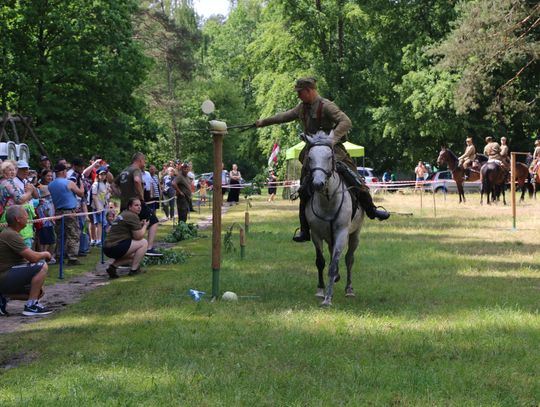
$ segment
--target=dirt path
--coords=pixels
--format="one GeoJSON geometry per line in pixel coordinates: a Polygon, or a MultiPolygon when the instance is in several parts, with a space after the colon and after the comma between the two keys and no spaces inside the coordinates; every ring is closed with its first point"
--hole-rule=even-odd
{"type": "MultiPolygon", "coordinates": [[[[102,265],[99,261],[94,270],[70,279],[45,288],[45,294],[43,298],[43,303],[48,307],[54,311],[51,316],[56,314],[69,305],[78,302],[84,294],[99,287],[109,284],[109,280],[106,271],[108,262],[102,265]]],[[[0,334],[12,332],[23,326],[47,317],[49,316],[37,317],[29,317],[21,315],[26,301],[11,300],[8,304],[9,317],[0,317],[0,334]]],[[[212,215],[198,223],[200,231],[209,228],[212,223],[212,215]]],[[[119,268],[118,272],[120,276],[129,272],[129,268],[119,268]]],[[[156,243],[156,247],[166,247],[171,245],[164,243],[156,243]]],[[[222,213],[226,213],[229,207],[225,206],[222,209],[222,213]]]]}

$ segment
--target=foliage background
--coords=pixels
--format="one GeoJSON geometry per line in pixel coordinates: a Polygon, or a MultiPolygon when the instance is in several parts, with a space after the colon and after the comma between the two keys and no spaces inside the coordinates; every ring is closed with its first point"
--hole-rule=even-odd
{"type": "MultiPolygon", "coordinates": [[[[442,142],[461,154],[465,137],[471,135],[479,148],[485,135],[506,136],[514,150],[529,151],[539,134],[540,54],[540,4],[531,0],[417,0],[413,1],[343,0],[231,0],[231,14],[203,19],[195,13],[192,0],[62,2],[47,0],[6,0],[0,8],[0,110],[32,116],[37,131],[51,156],[88,156],[99,151],[120,167],[137,148],[147,152],[151,161],[159,163],[172,158],[192,160],[197,173],[211,170],[211,141],[205,129],[208,118],[199,111],[202,101],[210,97],[218,108],[213,116],[233,124],[248,123],[294,106],[298,102],[292,88],[296,77],[307,75],[318,77],[320,94],[334,100],[352,119],[354,126],[348,138],[367,147],[367,163],[380,172],[388,168],[408,173],[418,159],[433,162],[442,142]]],[[[293,123],[240,133],[231,131],[226,139],[224,157],[226,167],[236,161],[246,179],[264,171],[273,142],[279,142],[283,151],[297,142],[298,125],[293,123]]]]}

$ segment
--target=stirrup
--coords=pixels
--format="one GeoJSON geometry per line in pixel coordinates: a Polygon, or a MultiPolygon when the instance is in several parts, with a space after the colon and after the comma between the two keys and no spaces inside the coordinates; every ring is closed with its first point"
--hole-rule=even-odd
{"type": "Polygon", "coordinates": [[[299,199],[300,195],[299,196],[299,192],[298,190],[296,191],[291,194],[290,193],[289,199],[292,201],[299,199]]]}
{"type": "Polygon", "coordinates": [[[307,232],[303,232],[301,228],[297,228],[293,236],[292,240],[296,242],[306,242],[311,240],[309,231],[307,232]],[[298,233],[299,229],[301,231],[298,233]]]}

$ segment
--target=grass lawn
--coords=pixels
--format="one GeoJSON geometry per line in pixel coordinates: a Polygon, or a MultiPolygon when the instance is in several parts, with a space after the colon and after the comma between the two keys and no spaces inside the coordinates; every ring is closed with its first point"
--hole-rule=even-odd
{"type": "MultiPolygon", "coordinates": [[[[0,370],[0,406],[111,406],[338,406],[390,405],[431,406],[540,406],[540,284],[538,231],[540,227],[539,203],[529,201],[518,208],[518,231],[511,231],[510,207],[479,205],[479,196],[469,196],[467,204],[459,206],[455,195],[436,197],[437,212],[435,217],[432,196],[412,195],[390,194],[377,198],[387,209],[413,216],[393,215],[388,222],[365,221],[352,280],[357,297],[344,298],[344,279],[337,284],[332,309],[321,309],[315,295],[317,281],[313,245],[291,243],[292,234],[297,225],[296,204],[280,200],[272,206],[259,196],[250,210],[251,222],[245,260],[240,260],[237,240],[235,253],[223,253],[220,291],[233,291],[242,297],[235,303],[204,300],[196,304],[186,293],[189,288],[211,292],[210,230],[197,240],[182,242],[177,246],[192,254],[185,265],[152,267],[144,275],[122,278],[85,296],[83,300],[57,315],[0,337],[0,360],[24,359],[17,368],[0,370]]],[[[224,229],[234,223],[243,223],[245,205],[238,205],[223,216],[224,229]]],[[[160,237],[167,233],[168,226],[161,226],[160,237]]]]}

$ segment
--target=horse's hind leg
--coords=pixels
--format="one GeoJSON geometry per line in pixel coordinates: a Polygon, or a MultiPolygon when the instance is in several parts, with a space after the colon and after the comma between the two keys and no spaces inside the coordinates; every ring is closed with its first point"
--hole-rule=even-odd
{"type": "Polygon", "coordinates": [[[347,269],[347,283],[345,289],[345,293],[346,297],[355,297],[354,291],[352,285],[352,269],[354,262],[354,255],[355,251],[358,246],[359,242],[359,232],[357,231],[349,236],[348,250],[346,254],[345,260],[347,269]]]}
{"type": "Polygon", "coordinates": [[[318,272],[318,280],[319,280],[318,284],[317,293],[315,294],[317,297],[324,298],[324,290],[325,286],[324,281],[324,277],[323,273],[325,265],[325,260],[322,251],[320,247],[316,246],[316,265],[318,272]]]}

